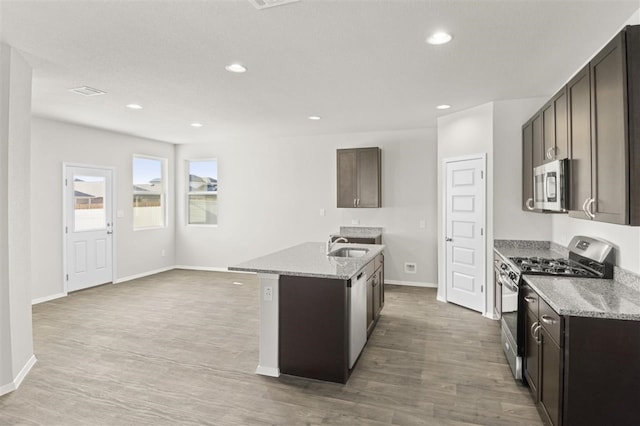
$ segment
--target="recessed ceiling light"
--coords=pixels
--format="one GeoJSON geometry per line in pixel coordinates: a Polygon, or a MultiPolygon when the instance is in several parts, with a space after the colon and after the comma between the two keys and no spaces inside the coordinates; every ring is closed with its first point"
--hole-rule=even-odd
{"type": "Polygon", "coordinates": [[[243,73],[247,71],[246,67],[240,64],[236,63],[233,63],[226,66],[225,67],[226,70],[230,72],[237,73],[243,73]]]}
{"type": "Polygon", "coordinates": [[[141,105],[137,104],[129,104],[125,106],[130,109],[139,110],[144,108],[141,105]]]}
{"type": "Polygon", "coordinates": [[[313,116],[309,116],[308,119],[311,120],[320,120],[321,118],[322,117],[315,115],[311,115],[313,116]]]}
{"type": "Polygon", "coordinates": [[[193,127],[199,128],[204,126],[203,125],[203,124],[196,122],[189,124],[193,127]]]}
{"type": "Polygon", "coordinates": [[[445,104],[441,104],[443,105],[438,105],[436,108],[440,110],[445,110],[451,108],[451,105],[445,104]]]}
{"type": "Polygon", "coordinates": [[[452,36],[450,34],[443,32],[436,32],[427,38],[427,41],[429,44],[436,45],[446,44],[452,40],[452,36]]]}

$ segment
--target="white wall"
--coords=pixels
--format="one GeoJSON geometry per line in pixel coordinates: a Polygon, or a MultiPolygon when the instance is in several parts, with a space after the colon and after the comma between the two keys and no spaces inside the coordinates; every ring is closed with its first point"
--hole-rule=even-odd
{"type": "Polygon", "coordinates": [[[177,210],[177,264],[194,267],[222,268],[306,241],[326,241],[328,234],[338,232],[340,225],[351,225],[352,220],[359,220],[361,226],[380,226],[384,228],[383,242],[387,245],[385,277],[387,281],[435,283],[437,275],[436,254],[436,153],[435,128],[392,132],[359,133],[299,138],[267,138],[256,140],[234,140],[222,143],[180,145],[176,147],[177,198],[180,206],[177,210]],[[379,146],[382,150],[382,209],[336,209],[336,148],[379,146]],[[219,164],[219,226],[214,228],[187,226],[185,217],[186,159],[218,158],[219,164]],[[417,274],[408,274],[403,272],[404,262],[417,262],[417,274]],[[426,221],[426,228],[419,229],[419,220],[426,221]],[[320,209],[325,209],[327,216],[319,216],[320,209]]]}
{"type": "Polygon", "coordinates": [[[33,272],[32,299],[39,300],[62,295],[64,291],[63,275],[62,190],[62,162],[96,166],[115,167],[114,185],[116,194],[116,209],[124,211],[124,217],[115,219],[115,249],[116,280],[173,266],[175,261],[174,196],[174,145],[162,142],[65,123],[39,118],[32,118],[31,188],[33,201],[32,210],[32,258],[34,263],[33,272]],[[132,158],[135,153],[168,159],[168,226],[163,229],[133,231],[132,212],[132,158]],[[165,249],[165,257],[160,253],[165,249]]]}
{"type": "MultiPolygon", "coordinates": [[[[438,222],[437,231],[439,272],[438,287],[438,297],[441,301],[446,299],[445,255],[444,228],[444,187],[446,180],[444,162],[448,159],[456,157],[479,154],[486,154],[486,224],[485,228],[487,259],[488,261],[490,251],[489,246],[493,241],[492,233],[493,229],[492,219],[493,209],[493,103],[488,103],[472,108],[438,118],[437,140],[438,150],[437,156],[438,162],[438,188],[437,192],[438,216],[438,222]]],[[[484,282],[490,282],[486,278],[484,282]]]]}
{"type": "Polygon", "coordinates": [[[547,98],[533,98],[518,100],[500,101],[494,102],[493,127],[493,190],[494,194],[493,213],[493,239],[547,240],[551,239],[551,215],[532,213],[521,210],[522,179],[522,132],[521,127],[545,102],[547,98]]]}
{"type": "Polygon", "coordinates": [[[36,360],[33,351],[30,289],[31,283],[30,234],[31,236],[29,177],[31,92],[31,68],[16,50],[5,44],[0,43],[0,395],[15,389],[36,360]]]}
{"type": "MultiPolygon", "coordinates": [[[[521,177],[522,173],[521,150],[521,126],[542,104],[544,100],[538,98],[493,102],[438,118],[438,205],[443,206],[445,180],[443,162],[448,158],[478,154],[486,154],[486,189],[487,201],[486,224],[486,266],[485,283],[491,284],[493,280],[492,260],[494,239],[520,239],[549,240],[551,236],[551,218],[547,215],[530,214],[521,210],[521,177]]],[[[438,210],[438,255],[440,270],[438,284],[438,299],[445,300],[446,288],[445,271],[444,214],[441,206],[438,210]]],[[[493,285],[486,285],[486,303],[485,314],[493,312],[493,285]]]]}

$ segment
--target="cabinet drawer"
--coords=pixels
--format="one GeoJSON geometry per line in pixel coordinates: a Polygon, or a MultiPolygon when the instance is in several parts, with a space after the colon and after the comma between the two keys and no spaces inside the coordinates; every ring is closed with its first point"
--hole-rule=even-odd
{"type": "Polygon", "coordinates": [[[559,315],[543,300],[539,300],[539,321],[543,328],[547,331],[550,336],[559,346],[563,346],[561,338],[561,319],[559,315]]]}
{"type": "Polygon", "coordinates": [[[538,313],[539,297],[536,292],[532,290],[529,286],[525,285],[520,288],[521,293],[522,291],[524,304],[526,305],[527,309],[531,311],[533,315],[537,317],[538,313]]]}

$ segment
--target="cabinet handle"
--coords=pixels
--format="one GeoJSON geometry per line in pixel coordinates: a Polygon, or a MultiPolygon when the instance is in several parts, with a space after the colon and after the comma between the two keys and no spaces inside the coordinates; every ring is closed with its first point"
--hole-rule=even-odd
{"type": "Polygon", "coordinates": [[[355,197],[353,203],[354,207],[356,207],[357,206],[356,201],[357,203],[357,199],[355,197]]]}
{"type": "Polygon", "coordinates": [[[360,200],[358,197],[357,202],[358,207],[360,204],[360,200]]]}
{"type": "Polygon", "coordinates": [[[591,198],[587,198],[583,203],[582,207],[582,211],[584,212],[587,217],[589,217],[588,212],[587,214],[586,206],[590,199],[591,198]]]}
{"type": "Polygon", "coordinates": [[[531,332],[532,337],[536,338],[535,334],[536,328],[539,324],[539,321],[535,321],[531,326],[530,330],[531,332]]]}
{"type": "Polygon", "coordinates": [[[526,206],[529,210],[533,211],[534,209],[533,203],[533,199],[531,198],[529,198],[526,202],[526,206]]]}
{"type": "Polygon", "coordinates": [[[546,158],[550,160],[555,159],[556,155],[557,157],[556,151],[557,153],[557,147],[550,147],[546,152],[546,158]]]}
{"type": "Polygon", "coordinates": [[[596,217],[592,210],[592,206],[594,205],[595,201],[595,199],[594,198],[590,198],[588,202],[586,204],[586,209],[585,209],[588,216],[592,219],[593,219],[596,217]]]}
{"type": "Polygon", "coordinates": [[[541,342],[540,336],[537,334],[540,330],[543,327],[539,323],[533,331],[533,336],[537,344],[539,345],[541,342]]]}
{"type": "Polygon", "coordinates": [[[540,319],[541,319],[542,322],[546,324],[551,325],[555,324],[558,321],[547,315],[542,315],[540,319]]]}
{"type": "Polygon", "coordinates": [[[529,303],[534,303],[536,300],[536,298],[530,296],[526,296],[525,295],[524,300],[529,303]]]}

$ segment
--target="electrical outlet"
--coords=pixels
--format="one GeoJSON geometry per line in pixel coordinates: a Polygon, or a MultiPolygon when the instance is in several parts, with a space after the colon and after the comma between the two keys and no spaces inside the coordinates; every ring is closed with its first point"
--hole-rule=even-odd
{"type": "Polygon", "coordinates": [[[359,225],[360,223],[361,222],[357,219],[352,219],[351,222],[352,225],[359,225]]]}
{"type": "Polygon", "coordinates": [[[166,256],[166,251],[167,250],[163,249],[161,251],[161,256],[164,257],[166,256]]]}
{"type": "Polygon", "coordinates": [[[409,262],[405,262],[404,265],[404,272],[406,273],[415,274],[417,271],[417,267],[416,263],[409,262]]]}
{"type": "Polygon", "coordinates": [[[424,229],[426,226],[426,221],[424,220],[420,220],[419,223],[419,228],[424,229]]]}
{"type": "Polygon", "coordinates": [[[273,288],[269,286],[265,286],[263,292],[264,290],[264,296],[263,294],[264,301],[272,301],[273,299],[273,288]]]}
{"type": "Polygon", "coordinates": [[[320,216],[325,216],[326,212],[324,208],[321,208],[320,211],[320,216]]]}

